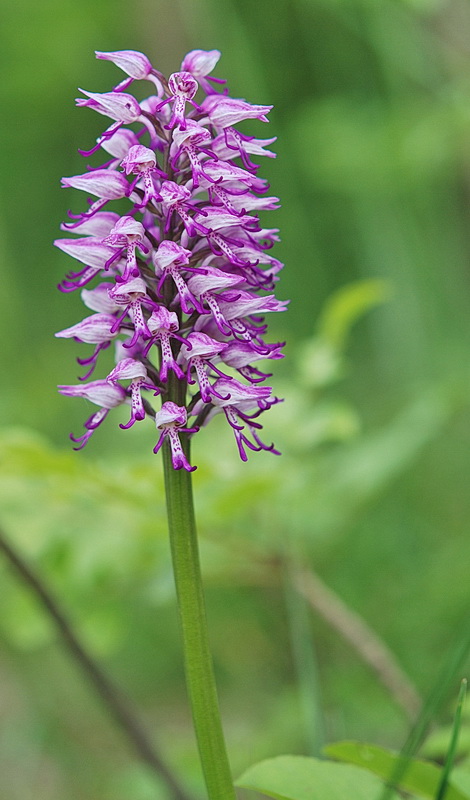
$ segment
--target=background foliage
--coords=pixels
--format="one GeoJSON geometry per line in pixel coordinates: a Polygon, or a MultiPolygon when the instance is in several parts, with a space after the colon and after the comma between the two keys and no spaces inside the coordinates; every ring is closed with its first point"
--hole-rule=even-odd
{"type": "MultiPolygon", "coordinates": [[[[318,615],[288,601],[292,587],[282,565],[303,558],[388,644],[421,693],[426,693],[468,607],[469,432],[468,367],[470,108],[470,5],[464,0],[281,0],[274,5],[266,0],[186,0],[157,2],[18,0],[2,6],[1,165],[0,231],[2,355],[4,360],[0,444],[0,525],[50,582],[90,648],[138,704],[152,734],[191,786],[201,787],[186,705],[165,529],[161,466],[151,453],[155,436],[150,423],[120,434],[117,411],[83,454],[71,453],[66,435],[79,429],[88,409],[55,394],[56,383],[75,383],[74,347],[53,339],[53,332],[80,320],[80,298],[60,296],[53,287],[69,267],[65,256],[50,246],[70,200],[59,190],[59,178],[83,170],[76,148],[90,146],[103,124],[97,116],[73,106],[77,86],[104,92],[118,80],[114,66],[93,60],[93,50],[142,49],[164,73],[174,71],[189,48],[220,49],[224,55],[216,75],[227,76],[232,93],[254,102],[275,104],[270,131],[278,135],[278,158],[261,166],[284,205],[277,217],[283,240],[276,254],[287,263],[279,296],[292,297],[290,312],[272,323],[272,339],[288,339],[287,358],[276,367],[275,387],[287,402],[271,410],[268,431],[285,455],[254,454],[247,467],[237,462],[232,439],[219,418],[197,438],[195,487],[215,660],[233,770],[238,775],[256,760],[287,752],[309,754],[324,741],[355,737],[399,748],[407,729],[406,715],[348,644],[318,615]],[[299,669],[299,648],[308,644],[310,671],[299,669]]],[[[120,800],[165,797],[148,772],[135,761],[29,595],[1,564],[0,620],[1,800],[120,800]]],[[[437,732],[428,747],[435,758],[443,754],[437,732]]]]}

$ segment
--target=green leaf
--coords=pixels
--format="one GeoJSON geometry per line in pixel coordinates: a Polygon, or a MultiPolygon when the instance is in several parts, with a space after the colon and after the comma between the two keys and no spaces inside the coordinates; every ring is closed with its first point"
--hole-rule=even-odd
{"type": "Polygon", "coordinates": [[[257,791],[277,800],[346,800],[375,800],[383,787],[383,783],[367,771],[355,766],[345,765],[302,756],[282,755],[256,764],[248,769],[234,784],[238,787],[257,791]]]}
{"type": "MultiPolygon", "coordinates": [[[[470,798],[470,769],[463,767],[457,767],[452,772],[450,783],[460,791],[465,798],[470,798]]],[[[446,796],[446,800],[448,800],[451,795],[451,789],[448,788],[446,796]]]]}
{"type": "Polygon", "coordinates": [[[355,283],[343,287],[332,295],[327,301],[319,321],[318,330],[320,338],[329,342],[337,349],[343,349],[348,335],[355,322],[371,309],[384,302],[390,296],[391,290],[390,286],[386,281],[378,279],[370,279],[353,282],[355,283]]]}
{"type": "Polygon", "coordinates": [[[318,323],[316,334],[297,346],[297,365],[302,385],[311,388],[323,388],[342,377],[344,370],[343,356],[351,330],[354,324],[371,309],[386,301],[391,293],[389,283],[379,279],[357,281],[338,290],[327,300],[318,323]]]}
{"type": "MultiPolygon", "coordinates": [[[[394,772],[399,760],[399,755],[380,747],[354,742],[345,741],[329,745],[323,749],[325,754],[336,759],[365,768],[386,781],[394,772]]],[[[442,770],[438,765],[421,760],[413,759],[408,764],[399,784],[400,788],[424,798],[434,799],[440,783],[442,770]]],[[[446,800],[467,800],[470,795],[454,787],[452,777],[447,791],[446,800]]]]}

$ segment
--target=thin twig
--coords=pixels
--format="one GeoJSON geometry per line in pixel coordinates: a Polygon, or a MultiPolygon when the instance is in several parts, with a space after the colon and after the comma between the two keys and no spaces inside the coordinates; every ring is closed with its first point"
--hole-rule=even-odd
{"type": "MultiPolygon", "coordinates": [[[[311,607],[316,612],[354,648],[358,656],[371,667],[379,680],[403,709],[411,721],[415,720],[422,708],[422,700],[417,690],[399,664],[394,654],[380,637],[358,613],[350,609],[346,603],[309,567],[292,569],[292,581],[297,591],[304,597],[311,607]]],[[[267,558],[253,544],[246,541],[240,546],[234,541],[225,540],[224,545],[232,554],[239,555],[239,550],[243,555],[245,567],[248,563],[253,572],[247,572],[245,568],[236,573],[238,582],[247,585],[277,587],[282,580],[282,566],[286,560],[283,556],[267,558]]],[[[236,567],[236,562],[232,558],[232,574],[236,567]]]]}
{"type": "Polygon", "coordinates": [[[301,569],[293,577],[295,587],[317,613],[318,613],[352,645],[360,656],[373,670],[379,679],[405,711],[410,719],[414,720],[421,709],[422,701],[416,689],[397,661],[394,654],[370,627],[359,614],[349,608],[339,596],[321,580],[317,574],[307,569],[301,569]]]}
{"type": "Polygon", "coordinates": [[[140,757],[166,784],[176,800],[192,800],[186,792],[149,739],[130,704],[88,652],[80,641],[71,624],[44,582],[23,559],[8,541],[4,534],[0,531],[0,548],[20,578],[29,588],[40,602],[48,616],[53,621],[61,636],[65,646],[102,699],[109,711],[134,747],[140,757]]]}

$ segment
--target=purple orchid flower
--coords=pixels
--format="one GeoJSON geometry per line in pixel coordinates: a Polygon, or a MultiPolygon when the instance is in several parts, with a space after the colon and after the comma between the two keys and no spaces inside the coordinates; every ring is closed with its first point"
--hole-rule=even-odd
{"type": "Polygon", "coordinates": [[[191,466],[187,460],[182,448],[179,436],[181,432],[190,433],[197,432],[198,427],[186,428],[187,413],[185,408],[177,406],[174,402],[168,401],[163,404],[161,410],[155,414],[155,421],[156,427],[162,431],[159,439],[154,448],[154,453],[158,452],[167,436],[170,440],[173,467],[177,470],[183,468],[190,472],[194,471],[197,467],[191,466]]]}
{"type": "Polygon", "coordinates": [[[94,413],[85,423],[86,432],[81,436],[76,438],[70,433],[70,439],[80,445],[73,449],[80,450],[85,446],[94,432],[105,419],[110,409],[122,404],[126,399],[126,392],[122,387],[108,383],[106,380],[98,380],[87,384],[73,385],[60,385],[58,389],[60,393],[67,396],[84,398],[101,407],[99,411],[94,413]]]}
{"type": "Polygon", "coordinates": [[[129,87],[134,80],[149,80],[154,83],[160,96],[163,92],[161,81],[156,70],[154,70],[148,58],[142,52],[131,50],[109,52],[95,51],[96,58],[113,62],[117,66],[123,70],[129,77],[116,86],[113,91],[119,92],[129,87]]]}
{"type": "Polygon", "coordinates": [[[117,381],[127,380],[131,380],[129,388],[131,395],[131,417],[128,423],[119,425],[123,429],[128,429],[137,421],[145,419],[146,413],[141,393],[142,389],[152,390],[155,396],[160,394],[160,389],[149,381],[147,370],[141,361],[128,357],[119,361],[115,367],[107,377],[107,381],[115,385],[117,381]]]}
{"type": "Polygon", "coordinates": [[[189,72],[198,82],[207,95],[215,91],[211,86],[210,81],[220,84],[226,84],[225,80],[212,77],[208,78],[207,77],[217,64],[221,56],[220,51],[216,50],[209,51],[197,50],[192,50],[184,58],[181,65],[181,70],[189,72]]]}
{"type": "Polygon", "coordinates": [[[216,413],[223,412],[234,433],[241,459],[246,460],[248,451],[279,452],[261,440],[259,417],[278,401],[264,382],[272,375],[254,366],[261,360],[274,361],[282,357],[282,344],[266,342],[265,315],[286,310],[286,303],[273,295],[282,263],[269,251],[279,239],[277,228],[262,227],[257,214],[279,208],[279,198],[266,195],[270,185],[260,176],[252,158],[276,156],[269,148],[276,137],[262,139],[237,130],[238,123],[251,120],[254,125],[267,122],[271,105],[255,105],[216,89],[226,81],[210,76],[220,57],[219,50],[193,50],[184,57],[180,70],[165,78],[142,52],[130,50],[96,52],[97,59],[113,62],[126,76],[108,93],[83,92],[76,104],[90,108],[112,121],[90,151],[79,151],[87,157],[100,150],[103,157],[83,173],[62,179],[62,186],[83,190],[90,198],[86,210],[61,225],[62,231],[79,236],[57,239],[54,245],[78,261],[81,268],[68,274],[59,287],[64,293],[80,289],[83,303],[93,313],[55,335],[95,346],[92,356],[76,360],[89,369],[78,385],[58,387],[61,394],[88,399],[100,407],[85,423],[85,434],[71,439],[82,449],[113,407],[124,403],[131,406],[130,420],[119,427],[126,429],[150,416],[160,432],[155,453],[168,441],[174,468],[193,471],[180,438],[192,435],[216,413]],[[87,381],[102,353],[114,342],[116,364],[104,380],[87,381]],[[151,81],[154,93],[140,102],[127,91],[134,81],[151,81]],[[154,410],[154,398],[161,395],[164,401],[160,411],[154,410]]]}

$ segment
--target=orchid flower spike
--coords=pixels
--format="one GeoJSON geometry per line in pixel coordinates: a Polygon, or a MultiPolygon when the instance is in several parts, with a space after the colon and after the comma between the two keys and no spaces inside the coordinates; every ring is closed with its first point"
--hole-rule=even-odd
{"type": "Polygon", "coordinates": [[[112,409],[123,404],[130,407],[130,418],[119,426],[124,430],[150,418],[159,432],[154,452],[167,447],[174,469],[193,471],[186,442],[218,413],[223,414],[233,432],[240,457],[245,461],[250,451],[278,453],[274,446],[263,443],[260,418],[279,401],[265,383],[273,376],[268,364],[283,357],[281,343],[268,341],[266,315],[286,310],[286,303],[273,294],[283,265],[270,251],[279,238],[277,229],[261,226],[258,213],[278,209],[279,198],[268,195],[269,182],[258,175],[257,157],[273,158],[274,137],[259,139],[261,123],[267,123],[271,106],[231,97],[223,79],[211,76],[220,59],[220,51],[195,49],[184,56],[179,70],[166,77],[156,70],[147,56],[135,50],[96,51],[96,57],[122,71],[125,77],[108,92],[82,91],[77,106],[91,108],[110,121],[90,151],[78,151],[87,158],[100,150],[96,164],[90,163],[79,174],[61,179],[63,187],[83,190],[88,198],[83,210],[60,226],[65,233],[54,245],[80,263],[59,285],[64,294],[79,289],[86,309],[83,319],[56,333],[58,339],[72,339],[80,349],[92,345],[92,353],[76,358],[88,371],[76,385],[60,385],[60,394],[85,399],[99,407],[85,423],[85,433],[72,439],[81,450],[112,409]],[[88,380],[101,361],[101,352],[114,346],[115,366],[102,371],[103,379],[88,380]],[[135,81],[151,82],[153,94],[138,101],[130,91],[135,81]],[[237,129],[241,122],[254,126],[252,134],[237,129]]]}

